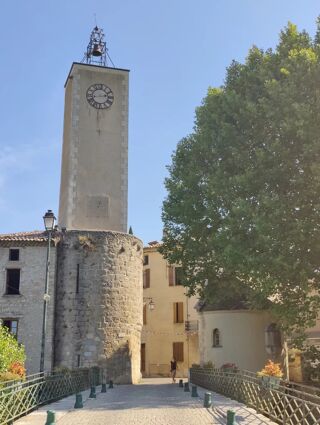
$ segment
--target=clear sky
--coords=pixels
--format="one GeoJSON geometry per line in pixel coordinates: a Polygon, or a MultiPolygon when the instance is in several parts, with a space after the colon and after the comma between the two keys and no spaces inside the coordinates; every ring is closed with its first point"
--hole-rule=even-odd
{"type": "Polygon", "coordinates": [[[104,28],[110,55],[116,67],[130,69],[129,138],[129,212],[128,225],[132,225],[134,233],[145,241],[160,240],[162,235],[161,208],[165,193],[163,182],[167,173],[166,169],[178,141],[192,131],[195,108],[200,104],[209,86],[220,86],[223,82],[226,68],[234,58],[242,62],[253,43],[262,48],[275,47],[279,32],[290,20],[313,35],[315,31],[315,21],[320,12],[320,0],[64,0],[12,0],[1,2],[0,23],[1,54],[0,59],[1,90],[0,115],[0,233],[39,229],[43,228],[42,216],[48,208],[58,212],[63,118],[64,90],[63,86],[72,62],[81,60],[96,18],[98,26],[104,28]]]}

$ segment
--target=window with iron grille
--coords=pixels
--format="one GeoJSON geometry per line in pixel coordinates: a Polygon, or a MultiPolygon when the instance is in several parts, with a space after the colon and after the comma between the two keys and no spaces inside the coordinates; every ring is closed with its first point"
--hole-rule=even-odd
{"type": "Polygon", "coordinates": [[[213,331],[213,347],[221,347],[221,336],[220,332],[218,328],[215,328],[213,331]]]}

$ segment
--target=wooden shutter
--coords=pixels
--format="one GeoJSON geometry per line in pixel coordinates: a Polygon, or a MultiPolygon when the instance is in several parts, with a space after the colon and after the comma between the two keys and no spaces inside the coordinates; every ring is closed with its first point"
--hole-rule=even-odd
{"type": "Polygon", "coordinates": [[[146,345],[147,344],[143,343],[141,345],[141,372],[145,372],[145,368],[146,352],[146,345]]]}
{"type": "Polygon", "coordinates": [[[147,323],[147,306],[148,305],[144,304],[143,309],[143,325],[146,325],[147,323]]]}
{"type": "Polygon", "coordinates": [[[173,303],[173,322],[176,323],[183,323],[184,321],[183,306],[183,302],[176,302],[178,303],[173,303]]]}
{"type": "Polygon", "coordinates": [[[143,288],[150,288],[150,269],[145,269],[143,272],[143,288]]]}
{"type": "Polygon", "coordinates": [[[183,342],[174,342],[173,345],[173,356],[177,362],[183,362],[184,360],[184,346],[183,342]]]}
{"type": "Polygon", "coordinates": [[[168,267],[169,281],[169,286],[174,286],[174,267],[170,266],[168,267]]]}
{"type": "Polygon", "coordinates": [[[182,323],[184,322],[183,307],[183,302],[179,302],[178,304],[177,302],[177,323],[182,323]]]}

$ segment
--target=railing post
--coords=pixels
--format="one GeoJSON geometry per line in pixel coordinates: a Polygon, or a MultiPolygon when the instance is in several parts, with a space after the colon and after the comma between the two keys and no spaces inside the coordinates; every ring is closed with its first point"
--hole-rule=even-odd
{"type": "Polygon", "coordinates": [[[192,391],[191,396],[194,397],[198,397],[197,388],[197,386],[196,385],[192,385],[192,391]]]}
{"type": "Polygon", "coordinates": [[[236,425],[235,418],[235,412],[234,412],[230,410],[228,410],[227,413],[227,425],[236,425]]]}
{"type": "Polygon", "coordinates": [[[83,408],[83,404],[82,395],[81,393],[77,393],[76,396],[76,401],[74,407],[75,409],[79,408],[83,408]]]}
{"type": "Polygon", "coordinates": [[[212,403],[212,394],[210,392],[206,392],[205,394],[204,401],[204,407],[207,408],[211,407],[212,403]]]}
{"type": "Polygon", "coordinates": [[[47,419],[45,425],[55,425],[56,421],[55,423],[55,413],[56,412],[48,410],[50,411],[47,411],[47,419]]]}

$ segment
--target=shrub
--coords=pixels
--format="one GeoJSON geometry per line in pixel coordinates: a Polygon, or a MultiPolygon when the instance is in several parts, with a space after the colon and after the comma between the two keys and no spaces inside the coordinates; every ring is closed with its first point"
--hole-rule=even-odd
{"type": "Polygon", "coordinates": [[[272,376],[281,378],[283,375],[283,373],[280,367],[280,364],[278,363],[274,363],[273,361],[269,360],[265,366],[262,370],[257,373],[259,377],[260,376],[272,376]]]}
{"type": "Polygon", "coordinates": [[[6,372],[10,370],[10,366],[14,364],[15,362],[19,362],[22,367],[26,357],[24,347],[20,344],[18,342],[14,336],[8,331],[6,327],[0,326],[0,372],[6,372]]]}
{"type": "Polygon", "coordinates": [[[25,367],[24,366],[21,362],[17,361],[16,361],[12,363],[9,368],[9,372],[13,372],[12,373],[17,375],[21,377],[21,378],[25,377],[26,373],[25,367]]]}

